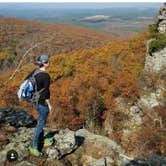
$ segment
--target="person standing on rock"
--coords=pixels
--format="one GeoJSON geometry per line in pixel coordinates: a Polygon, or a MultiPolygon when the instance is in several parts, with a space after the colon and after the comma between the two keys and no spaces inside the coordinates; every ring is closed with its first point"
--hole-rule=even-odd
{"type": "Polygon", "coordinates": [[[37,91],[39,91],[42,89],[43,89],[40,94],[38,101],[38,103],[35,107],[36,110],[38,114],[37,124],[35,129],[31,145],[30,144],[29,149],[30,153],[36,156],[41,156],[42,154],[43,153],[39,151],[39,146],[40,140],[44,141],[44,146],[48,146],[52,144],[53,143],[53,139],[51,138],[44,138],[44,128],[47,120],[48,114],[52,112],[52,107],[50,103],[50,89],[49,91],[50,83],[50,77],[48,73],[47,74],[46,69],[49,65],[49,55],[40,55],[37,59],[37,63],[36,63],[39,67],[30,73],[26,78],[26,79],[34,75],[36,81],[37,87],[37,91]]]}

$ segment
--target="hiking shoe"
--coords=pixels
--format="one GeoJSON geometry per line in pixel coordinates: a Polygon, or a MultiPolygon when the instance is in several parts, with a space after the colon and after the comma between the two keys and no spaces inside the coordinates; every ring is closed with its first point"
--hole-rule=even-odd
{"type": "Polygon", "coordinates": [[[32,155],[40,157],[38,156],[42,156],[42,153],[36,148],[38,147],[35,147],[29,146],[29,150],[32,155]]]}
{"type": "Polygon", "coordinates": [[[45,138],[44,141],[44,145],[42,146],[46,147],[51,146],[53,143],[53,138],[45,138]]]}

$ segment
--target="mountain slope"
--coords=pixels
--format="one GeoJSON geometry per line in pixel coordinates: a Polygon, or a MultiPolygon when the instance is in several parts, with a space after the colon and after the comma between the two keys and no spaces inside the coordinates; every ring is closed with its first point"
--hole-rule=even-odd
{"type": "Polygon", "coordinates": [[[28,49],[41,42],[45,42],[34,49],[30,52],[29,57],[25,62],[29,61],[41,53],[48,53],[54,55],[58,53],[69,52],[73,50],[79,50],[85,48],[93,48],[104,44],[113,39],[111,35],[106,34],[97,32],[83,28],[66,25],[58,24],[47,24],[39,22],[22,20],[22,19],[13,18],[9,18],[0,16],[0,44],[1,42],[0,49],[0,59],[1,69],[5,70],[10,67],[14,63],[20,59],[20,58],[28,49]]]}
{"type": "MultiPolygon", "coordinates": [[[[53,107],[53,113],[48,117],[47,127],[56,129],[69,128],[75,130],[85,128],[91,131],[105,135],[111,139],[116,141],[124,150],[126,154],[134,158],[138,158],[154,154],[165,154],[165,138],[164,134],[165,124],[165,105],[159,105],[152,106],[151,100],[153,102],[154,96],[159,100],[156,89],[156,80],[161,85],[160,79],[151,75],[142,75],[144,67],[147,50],[147,40],[149,40],[149,34],[146,32],[131,39],[121,41],[117,40],[107,43],[106,38],[102,41],[97,37],[101,43],[97,43],[90,48],[75,47],[67,52],[63,51],[59,54],[55,53],[51,58],[48,70],[51,76],[51,100],[53,107]],[[147,107],[147,101],[151,107],[147,107]]],[[[24,101],[20,103],[17,98],[16,93],[20,84],[28,73],[35,67],[32,63],[29,63],[31,59],[25,59],[24,64],[12,80],[0,88],[0,107],[21,109],[25,109],[37,118],[37,114],[32,107],[32,105],[24,101]]],[[[60,42],[66,46],[65,39],[73,39],[78,46],[81,43],[85,44],[88,35],[95,35],[95,32],[91,33],[89,31],[85,34],[81,34],[80,31],[76,32],[74,27],[73,30],[67,31],[68,27],[57,24],[56,29],[59,25],[61,30],[63,29],[64,40],[60,42]]],[[[14,67],[0,76],[0,84],[10,77],[13,72],[14,67]]],[[[47,49],[56,51],[56,39],[49,42],[47,49]]],[[[34,39],[38,39],[38,42],[48,37],[44,36],[46,33],[40,38],[41,33],[36,30],[35,37],[30,35],[34,39]]],[[[30,54],[29,58],[33,57],[45,47],[43,45],[42,49],[35,50],[35,54],[30,54]]],[[[55,25],[46,25],[50,33],[52,28],[55,30],[55,25]]],[[[96,36],[91,36],[91,39],[97,39],[96,36]]],[[[93,40],[87,42],[93,43],[93,40]]],[[[165,75],[157,75],[160,76],[164,77],[165,75]]],[[[22,50],[26,50],[24,46],[22,50]]],[[[81,32],[85,32],[83,29],[81,32]]],[[[25,35],[28,40],[28,36],[25,35]]]]}
{"type": "MultiPolygon", "coordinates": [[[[143,34],[132,39],[124,41],[117,41],[111,42],[103,46],[97,48],[91,49],[83,49],[79,51],[72,51],[68,53],[61,53],[51,57],[50,62],[49,72],[51,76],[52,84],[51,88],[52,94],[52,99],[55,106],[59,101],[62,105],[59,107],[63,108],[66,104],[66,108],[69,112],[70,108],[71,103],[71,99],[75,96],[80,97],[77,109],[81,112],[87,107],[87,103],[92,99],[87,99],[87,101],[83,103],[85,95],[91,97],[97,93],[108,107],[109,110],[109,99],[115,98],[119,96],[135,98],[135,97],[139,96],[137,81],[143,68],[144,64],[146,47],[145,43],[148,37],[147,34],[143,34]]],[[[1,89],[1,96],[3,96],[1,100],[1,105],[5,106],[17,106],[18,104],[17,99],[14,99],[16,94],[16,89],[26,76],[35,66],[32,64],[27,63],[27,64],[23,66],[12,80],[1,89]],[[8,93],[14,94],[9,96],[8,97],[8,93]]],[[[2,84],[13,72],[13,70],[10,70],[2,75],[1,75],[0,79],[2,84]]]]}

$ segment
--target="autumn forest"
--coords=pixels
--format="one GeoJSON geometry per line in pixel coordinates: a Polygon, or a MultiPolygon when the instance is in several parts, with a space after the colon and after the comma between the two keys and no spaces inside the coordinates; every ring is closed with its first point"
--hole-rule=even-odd
{"type": "MultiPolygon", "coordinates": [[[[103,135],[119,143],[125,149],[126,153],[135,155],[139,153],[139,157],[155,153],[165,154],[165,138],[161,128],[155,126],[152,120],[153,113],[149,117],[148,110],[144,109],[141,114],[143,122],[134,132],[124,133],[124,129],[132,127],[128,123],[130,116],[130,107],[134,105],[140,99],[141,95],[145,93],[144,87],[148,87],[152,89],[157,77],[150,75],[145,76],[143,71],[145,64],[147,46],[147,42],[151,37],[147,27],[142,33],[126,39],[120,39],[110,34],[106,33],[79,27],[61,24],[51,24],[32,21],[26,21],[21,19],[4,17],[0,16],[0,21],[0,82],[0,108],[13,108],[22,110],[26,110],[37,119],[37,114],[31,104],[25,101],[19,102],[17,98],[17,91],[20,85],[29,72],[36,68],[34,64],[35,58],[42,53],[49,53],[51,56],[48,71],[51,77],[51,84],[50,88],[51,94],[51,102],[53,106],[53,113],[48,117],[47,127],[61,129],[68,128],[74,130],[85,128],[95,133],[103,135]],[[112,131],[108,130],[110,123],[112,131]]],[[[163,112],[166,107],[158,106],[154,114],[163,118],[166,118],[163,112]]],[[[162,126],[166,125],[164,120],[162,126]]]]}

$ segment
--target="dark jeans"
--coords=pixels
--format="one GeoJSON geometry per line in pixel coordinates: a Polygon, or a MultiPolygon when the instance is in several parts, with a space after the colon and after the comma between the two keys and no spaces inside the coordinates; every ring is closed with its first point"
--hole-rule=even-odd
{"type": "Polygon", "coordinates": [[[44,136],[44,131],[43,129],[45,126],[49,111],[48,106],[41,105],[39,104],[36,110],[37,110],[38,114],[38,120],[37,125],[35,129],[32,142],[32,146],[34,146],[38,147],[39,143],[39,141],[45,139],[43,138],[44,136]]]}

